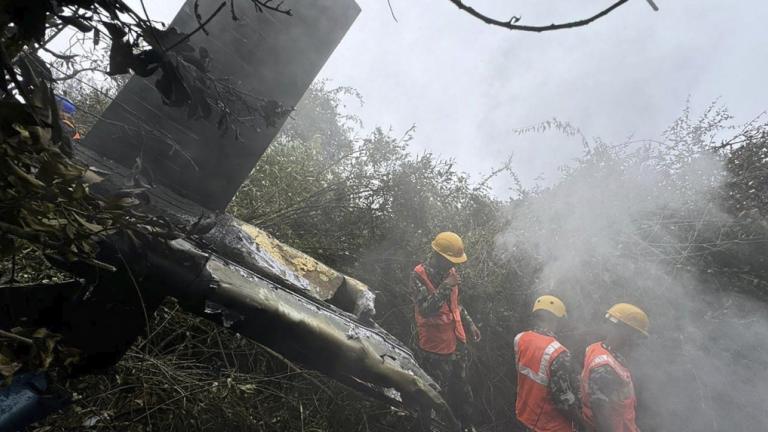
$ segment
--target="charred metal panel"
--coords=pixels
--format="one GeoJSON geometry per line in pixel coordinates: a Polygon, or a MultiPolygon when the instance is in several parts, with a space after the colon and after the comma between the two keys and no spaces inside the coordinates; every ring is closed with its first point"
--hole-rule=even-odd
{"type": "MultiPolygon", "coordinates": [[[[374,295],[366,285],[329,267],[309,256],[277,240],[264,231],[225,214],[214,216],[198,205],[176,195],[165,187],[157,186],[146,191],[145,196],[147,203],[141,208],[142,212],[162,216],[180,227],[199,226],[193,230],[198,241],[215,253],[283,286],[321,300],[332,302],[347,312],[369,319],[374,313],[374,295]]],[[[76,148],[76,155],[79,160],[104,172],[110,172],[101,183],[91,186],[94,192],[105,196],[125,186],[125,179],[131,176],[130,170],[103,158],[88,149],[76,148]]]]}
{"type": "MultiPolygon", "coordinates": [[[[285,118],[277,119],[272,127],[264,125],[262,119],[253,119],[250,127],[239,127],[239,141],[233,133],[222,134],[217,128],[216,115],[209,120],[187,119],[187,110],[164,106],[154,84],[157,77],[144,78],[134,77],[119,94],[84,140],[82,144],[127,167],[132,167],[139,158],[143,172],[175,192],[213,211],[225,208],[253,167],[277,134],[285,118]]],[[[206,46],[211,58],[210,74],[216,78],[227,79],[239,93],[255,103],[258,99],[274,101],[289,109],[297,103],[361,10],[353,0],[288,0],[283,7],[292,9],[293,17],[268,11],[259,13],[251,0],[234,0],[234,8],[238,19],[233,21],[228,6],[205,26],[207,33],[199,31],[189,40],[194,47],[206,46]]],[[[195,0],[188,0],[171,25],[184,32],[190,32],[199,26],[194,11],[195,0]]],[[[220,0],[199,0],[199,12],[207,18],[220,4],[220,0]]]]}
{"type": "MultiPolygon", "coordinates": [[[[284,289],[245,268],[215,256],[210,256],[205,264],[204,270],[194,282],[172,283],[173,295],[181,300],[205,298],[204,310],[191,310],[271,348],[281,354],[310,368],[318,370],[344,382],[356,381],[367,389],[369,393],[388,398],[394,403],[403,402],[429,406],[444,413],[447,409],[434,381],[419,367],[412,354],[395,338],[379,328],[362,326],[352,314],[345,313],[324,302],[284,289]]],[[[175,240],[170,246],[175,250],[167,254],[178,256],[201,256],[203,252],[185,240],[175,240]]]]}
{"type": "Polygon", "coordinates": [[[204,238],[225,257],[259,273],[268,271],[277,277],[285,280],[302,289],[306,290],[313,296],[322,300],[329,300],[344,281],[345,276],[311,257],[277,240],[263,230],[224,214],[217,222],[215,227],[204,238]]]}

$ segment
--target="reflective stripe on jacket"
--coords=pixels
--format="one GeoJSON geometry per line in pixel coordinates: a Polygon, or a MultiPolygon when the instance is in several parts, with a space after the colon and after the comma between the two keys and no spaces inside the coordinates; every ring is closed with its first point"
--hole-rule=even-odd
{"type": "MultiPolygon", "coordinates": [[[[415,305],[415,317],[419,338],[419,347],[426,351],[441,354],[450,354],[455,352],[457,341],[466,342],[466,338],[461,318],[459,302],[459,286],[454,286],[451,291],[449,301],[442,305],[438,313],[432,316],[422,316],[417,305],[415,305]]],[[[430,280],[423,264],[419,264],[414,270],[431,295],[437,291],[437,287],[430,280]]],[[[455,273],[455,269],[451,269],[450,273],[455,273]]]]}
{"type": "Polygon", "coordinates": [[[562,353],[567,351],[554,337],[540,334],[533,331],[526,331],[517,335],[514,340],[514,346],[517,372],[517,389],[516,412],[517,418],[526,426],[536,432],[570,432],[574,430],[571,423],[557,408],[551,399],[549,390],[550,368],[555,359],[562,353]]]}
{"type": "Polygon", "coordinates": [[[610,366],[622,381],[623,385],[621,392],[622,399],[613,409],[614,414],[611,419],[611,432],[639,432],[635,419],[636,398],[630,371],[623,365],[603,346],[602,342],[598,342],[587,347],[581,379],[582,406],[584,418],[589,425],[594,425],[593,413],[590,405],[589,388],[590,373],[596,368],[603,366],[610,366]]]}

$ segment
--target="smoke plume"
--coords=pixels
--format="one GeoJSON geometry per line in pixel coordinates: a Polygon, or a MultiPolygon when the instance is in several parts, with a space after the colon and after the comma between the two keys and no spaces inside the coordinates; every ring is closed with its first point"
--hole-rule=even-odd
{"type": "Polygon", "coordinates": [[[712,131],[677,123],[665,133],[665,142],[613,146],[597,142],[573,168],[567,169],[558,185],[520,200],[510,209],[511,227],[497,241],[498,251],[515,256],[533,256],[538,264],[535,294],[552,293],[561,297],[569,308],[569,321],[561,336],[580,364],[585,346],[600,337],[601,318],[608,307],[617,302],[633,302],[648,312],[651,322],[651,336],[630,358],[639,398],[639,425],[645,431],[768,431],[766,374],[768,337],[768,314],[764,305],[745,294],[752,281],[741,280],[728,261],[737,245],[732,233],[739,222],[724,209],[725,185],[730,181],[724,156],[711,152],[712,131]]]}

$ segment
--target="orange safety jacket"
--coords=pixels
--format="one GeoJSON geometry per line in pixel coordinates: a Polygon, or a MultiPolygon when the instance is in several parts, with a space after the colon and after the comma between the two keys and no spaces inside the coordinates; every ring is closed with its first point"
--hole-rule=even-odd
{"type": "Polygon", "coordinates": [[[517,335],[514,340],[514,345],[517,373],[517,388],[516,411],[517,418],[526,426],[536,432],[570,432],[574,430],[572,422],[559,411],[551,399],[549,390],[550,368],[555,359],[561,354],[568,351],[554,337],[537,333],[533,331],[526,331],[517,335]]]}
{"type": "MultiPolygon", "coordinates": [[[[419,347],[425,351],[440,354],[450,354],[456,351],[457,340],[466,343],[466,337],[461,318],[461,313],[459,303],[459,286],[454,286],[451,291],[449,301],[442,305],[438,313],[432,316],[423,316],[415,304],[415,319],[417,326],[419,338],[419,347]]],[[[431,295],[437,291],[437,287],[430,280],[423,264],[418,264],[414,270],[431,295]]],[[[454,274],[456,269],[451,269],[450,273],[454,274]]]]}
{"type": "Polygon", "coordinates": [[[61,119],[61,122],[69,129],[64,131],[69,133],[69,137],[74,140],[78,142],[81,138],[81,135],[80,135],[74,122],[66,119],[61,119]]]}
{"type": "Polygon", "coordinates": [[[624,366],[603,346],[602,342],[598,342],[587,347],[581,379],[582,408],[585,421],[594,428],[594,418],[589,399],[589,380],[591,372],[596,368],[607,365],[615,371],[624,384],[621,390],[622,399],[614,408],[614,414],[611,420],[611,432],[639,432],[635,419],[636,398],[632,379],[630,371],[624,366]]]}

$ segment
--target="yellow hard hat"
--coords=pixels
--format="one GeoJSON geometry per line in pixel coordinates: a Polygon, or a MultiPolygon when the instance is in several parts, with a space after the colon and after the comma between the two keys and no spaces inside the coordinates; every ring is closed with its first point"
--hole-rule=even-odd
{"type": "Polygon", "coordinates": [[[464,247],[462,239],[456,234],[452,232],[440,232],[432,242],[432,248],[452,263],[457,264],[467,261],[467,257],[464,251],[464,247]]]}
{"type": "Polygon", "coordinates": [[[538,298],[534,303],[532,311],[534,312],[538,310],[545,310],[550,312],[559,318],[567,317],[567,313],[565,305],[560,299],[554,296],[550,295],[543,295],[538,298]]]}
{"type": "Polygon", "coordinates": [[[606,318],[613,322],[620,321],[648,336],[649,322],[647,314],[638,307],[627,303],[620,303],[611,307],[606,314],[606,318]]]}

